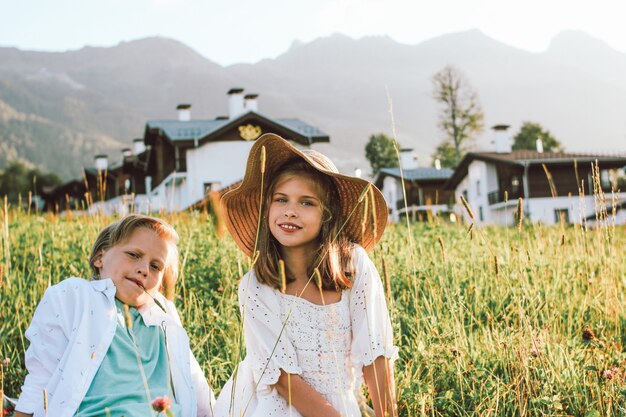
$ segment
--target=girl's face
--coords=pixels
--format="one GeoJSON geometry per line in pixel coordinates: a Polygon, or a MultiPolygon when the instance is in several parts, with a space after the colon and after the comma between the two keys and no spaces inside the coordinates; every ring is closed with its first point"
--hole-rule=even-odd
{"type": "Polygon", "coordinates": [[[141,227],[134,230],[128,238],[105,251],[94,261],[94,265],[99,269],[99,274],[102,279],[111,278],[116,288],[116,298],[128,305],[139,308],[151,299],[146,291],[154,297],[162,283],[164,272],[166,268],[170,253],[170,244],[161,238],[152,230],[141,227]]]}
{"type": "Polygon", "coordinates": [[[317,239],[321,231],[322,223],[323,208],[316,184],[312,178],[304,177],[290,177],[283,180],[279,178],[272,195],[269,207],[269,230],[283,248],[308,248],[313,249],[317,244],[317,239]]]}

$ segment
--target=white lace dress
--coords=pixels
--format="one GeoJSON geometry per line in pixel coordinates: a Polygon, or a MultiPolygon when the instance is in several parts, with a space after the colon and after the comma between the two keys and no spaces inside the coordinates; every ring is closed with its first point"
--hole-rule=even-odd
{"type": "Polygon", "coordinates": [[[289,409],[288,403],[273,386],[277,382],[281,369],[289,373],[299,375],[330,402],[345,417],[361,416],[358,403],[361,390],[363,366],[371,364],[377,357],[384,356],[393,360],[397,359],[397,348],[393,344],[392,330],[381,281],[376,269],[362,247],[356,245],[354,257],[356,275],[352,288],[343,291],[340,302],[324,306],[317,305],[299,297],[284,294],[266,285],[259,283],[253,270],[249,272],[242,279],[239,289],[239,300],[244,323],[244,333],[247,355],[220,393],[214,412],[216,417],[237,416],[282,416],[301,417],[295,408],[289,409]]]}

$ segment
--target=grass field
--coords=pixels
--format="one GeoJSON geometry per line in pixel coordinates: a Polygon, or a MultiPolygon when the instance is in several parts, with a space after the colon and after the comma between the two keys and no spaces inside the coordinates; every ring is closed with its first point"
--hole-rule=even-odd
{"type": "MultiPolygon", "coordinates": [[[[626,416],[626,372],[624,294],[626,232],[623,226],[615,227],[608,225],[591,230],[578,226],[546,227],[528,224],[518,228],[479,228],[445,223],[436,218],[432,222],[390,225],[378,247],[370,255],[384,278],[400,357],[395,366],[400,416],[626,416]]],[[[96,233],[113,218],[30,214],[8,208],[0,212],[0,359],[8,358],[10,362],[2,367],[5,394],[17,397],[24,375],[23,354],[28,342],[23,336],[36,306],[46,288],[69,276],[89,277],[87,258],[96,233]]],[[[218,392],[242,354],[235,284],[250,265],[228,236],[218,240],[210,215],[197,212],[163,216],[178,229],[183,266],[176,302],[192,343],[192,347],[212,386],[218,392]]]]}

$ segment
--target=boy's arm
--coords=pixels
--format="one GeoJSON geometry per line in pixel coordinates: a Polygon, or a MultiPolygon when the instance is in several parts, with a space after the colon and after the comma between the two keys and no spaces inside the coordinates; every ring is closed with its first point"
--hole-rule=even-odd
{"type": "Polygon", "coordinates": [[[190,355],[191,375],[195,390],[197,406],[197,417],[213,417],[213,407],[215,403],[215,396],[208,384],[205,376],[199,364],[190,349],[190,355]]]}
{"type": "Polygon", "coordinates": [[[390,360],[383,356],[379,356],[372,364],[363,367],[363,374],[370,396],[376,417],[397,417],[397,406],[395,394],[395,384],[393,370],[393,366],[390,360]]]}
{"type": "Polygon", "coordinates": [[[276,384],[274,385],[279,394],[283,397],[304,417],[341,417],[341,415],[322,395],[307,383],[297,374],[288,374],[281,369],[281,374],[276,384]]]}
{"type": "Polygon", "coordinates": [[[39,409],[43,409],[44,390],[57,367],[66,349],[68,342],[65,330],[65,325],[67,320],[64,302],[56,287],[50,287],[45,293],[34,314],[30,325],[25,334],[30,343],[25,355],[25,363],[28,373],[25,379],[20,397],[16,406],[16,412],[25,415],[32,415],[39,409]]]}

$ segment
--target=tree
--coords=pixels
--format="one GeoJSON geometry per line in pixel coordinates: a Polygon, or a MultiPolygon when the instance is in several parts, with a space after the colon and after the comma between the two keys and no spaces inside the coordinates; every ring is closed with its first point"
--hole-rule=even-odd
{"type": "Polygon", "coordinates": [[[371,135],[365,149],[366,156],[372,168],[372,175],[376,175],[381,168],[398,167],[399,163],[393,140],[381,132],[380,134],[371,135]]]}
{"type": "Polygon", "coordinates": [[[563,147],[559,140],[556,139],[549,131],[545,129],[538,123],[526,121],[522,125],[519,132],[514,137],[514,142],[512,148],[514,150],[536,150],[536,140],[541,139],[543,146],[543,150],[547,152],[554,152],[563,151],[563,147]]]}
{"type": "MultiPolygon", "coordinates": [[[[452,166],[456,166],[463,157],[467,143],[474,139],[474,135],[480,132],[483,128],[484,115],[478,100],[478,96],[472,89],[461,71],[451,66],[446,66],[432,77],[434,87],[433,98],[442,105],[439,118],[439,126],[446,136],[444,142],[438,147],[438,151],[453,149],[452,166]]],[[[441,157],[442,165],[445,158],[441,157]]]]}
{"type": "Polygon", "coordinates": [[[456,159],[456,152],[454,147],[451,143],[446,141],[439,144],[435,150],[433,157],[433,163],[436,158],[440,160],[441,167],[446,168],[453,168],[459,163],[456,159]]]}
{"type": "Polygon", "coordinates": [[[28,169],[23,162],[17,161],[13,161],[8,166],[4,172],[0,172],[0,198],[7,196],[8,200],[12,202],[18,202],[20,194],[24,200],[28,195],[29,191],[37,195],[41,194],[43,187],[52,187],[60,185],[62,182],[56,174],[52,173],[45,174],[37,169],[28,169]]]}

